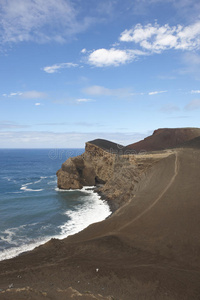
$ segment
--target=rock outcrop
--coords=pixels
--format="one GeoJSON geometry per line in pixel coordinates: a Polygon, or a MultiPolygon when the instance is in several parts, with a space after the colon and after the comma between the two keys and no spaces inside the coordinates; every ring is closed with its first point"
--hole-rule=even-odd
{"type": "Polygon", "coordinates": [[[106,182],[113,174],[114,169],[115,155],[112,154],[104,150],[97,146],[90,143],[86,143],[85,153],[79,156],[73,158],[69,158],[66,162],[63,163],[61,169],[57,171],[58,183],[58,187],[62,189],[79,189],[85,186],[93,186],[97,184],[101,184],[106,182]]]}
{"type": "MultiPolygon", "coordinates": [[[[63,163],[61,168],[57,173],[58,180],[57,184],[60,189],[80,189],[84,186],[98,186],[98,192],[108,200],[114,211],[134,196],[136,190],[139,182],[147,173],[150,168],[161,159],[167,156],[171,155],[171,150],[165,151],[152,154],[147,151],[141,152],[143,147],[150,151],[151,150],[158,150],[168,148],[171,146],[178,146],[186,141],[186,145],[191,145],[187,142],[200,135],[200,129],[196,128],[182,128],[178,129],[159,129],[155,131],[153,135],[135,144],[125,147],[105,140],[99,139],[92,141],[86,143],[85,153],[79,156],[69,159],[63,163]],[[134,155],[129,151],[135,147],[138,150],[140,154],[134,155]]],[[[197,143],[195,139],[193,143],[197,143]]]]}
{"type": "Polygon", "coordinates": [[[137,185],[140,180],[147,172],[150,167],[165,156],[170,155],[170,152],[165,152],[153,156],[144,154],[138,155],[122,155],[114,154],[113,152],[109,153],[108,149],[106,150],[102,149],[91,142],[87,142],[86,145],[84,154],[73,158],[69,158],[66,162],[63,163],[61,168],[57,173],[57,177],[58,179],[57,184],[60,189],[80,189],[84,186],[97,186],[97,190],[103,197],[107,199],[113,211],[116,210],[133,196],[137,185]]]}

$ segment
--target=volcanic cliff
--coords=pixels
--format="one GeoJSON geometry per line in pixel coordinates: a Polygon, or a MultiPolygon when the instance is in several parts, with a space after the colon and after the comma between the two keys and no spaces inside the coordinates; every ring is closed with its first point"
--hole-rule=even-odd
{"type": "Polygon", "coordinates": [[[145,175],[151,167],[161,159],[171,154],[171,151],[164,151],[153,155],[148,151],[165,149],[179,146],[199,136],[200,136],[200,129],[196,128],[186,128],[170,129],[159,129],[154,131],[153,135],[137,143],[125,147],[112,142],[101,139],[97,139],[86,143],[85,151],[82,155],[69,159],[63,163],[61,168],[57,173],[57,184],[59,189],[80,189],[84,186],[98,186],[98,192],[107,199],[114,210],[127,201],[133,196],[137,185],[145,175]],[[132,154],[139,153],[136,155],[132,154]]]}

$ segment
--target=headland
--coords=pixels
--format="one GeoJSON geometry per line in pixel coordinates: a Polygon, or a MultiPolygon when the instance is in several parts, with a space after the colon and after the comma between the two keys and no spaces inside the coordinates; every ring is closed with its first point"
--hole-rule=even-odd
{"type": "Polygon", "coordinates": [[[200,170],[200,129],[189,128],[185,129],[162,129],[155,132],[148,143],[148,138],[140,142],[140,148],[125,147],[102,140],[97,140],[86,143],[85,154],[65,161],[57,174],[58,178],[58,187],[65,189],[75,189],[90,185],[96,185],[99,193],[109,201],[113,211],[112,216],[101,222],[93,224],[84,230],[63,240],[52,240],[30,252],[7,261],[0,262],[0,299],[84,299],[151,300],[193,300],[200,299],[200,243],[199,236],[200,220],[199,216],[200,208],[200,190],[199,186],[200,170]]]}

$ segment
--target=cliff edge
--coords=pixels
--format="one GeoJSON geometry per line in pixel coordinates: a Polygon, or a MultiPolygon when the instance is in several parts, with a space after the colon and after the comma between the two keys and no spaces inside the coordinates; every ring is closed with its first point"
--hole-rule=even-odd
{"type": "Polygon", "coordinates": [[[163,129],[159,129],[154,131],[153,135],[137,143],[125,147],[109,141],[101,139],[97,139],[86,143],[85,152],[81,155],[76,157],[70,158],[62,164],[61,169],[57,171],[57,184],[58,188],[67,190],[72,189],[80,189],[84,186],[98,186],[98,192],[109,201],[112,209],[115,210],[133,197],[138,184],[152,166],[160,160],[167,156],[171,155],[171,150],[162,150],[172,147],[177,147],[181,145],[187,145],[189,140],[190,141],[200,136],[200,128],[179,128],[173,129],[165,128],[163,129]],[[137,150],[139,154],[135,155],[131,154],[137,150]],[[152,153],[147,151],[159,151],[157,153],[152,153]],[[146,151],[140,152],[145,149],[146,151]]]}
{"type": "Polygon", "coordinates": [[[57,171],[58,183],[58,187],[62,189],[79,189],[85,186],[92,186],[96,185],[100,183],[105,183],[113,174],[113,169],[115,157],[114,155],[110,153],[95,145],[88,142],[85,147],[85,153],[79,156],[73,158],[69,158],[66,162],[63,163],[61,169],[57,171]]]}
{"type": "Polygon", "coordinates": [[[58,188],[67,190],[72,189],[80,189],[84,186],[96,186],[98,193],[105,197],[111,206],[112,210],[116,210],[133,196],[137,185],[140,181],[147,173],[149,168],[150,168],[157,162],[167,156],[171,155],[171,151],[163,151],[163,153],[152,154],[128,155],[120,155],[101,148],[91,142],[86,142],[85,151],[82,155],[69,159],[63,163],[61,169],[57,171],[57,182],[58,188]]]}

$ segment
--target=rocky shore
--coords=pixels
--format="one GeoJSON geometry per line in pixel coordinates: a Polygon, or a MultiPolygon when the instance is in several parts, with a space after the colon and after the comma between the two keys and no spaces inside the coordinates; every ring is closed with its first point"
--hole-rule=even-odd
{"type": "MultiPolygon", "coordinates": [[[[112,203],[113,213],[111,217],[101,222],[93,224],[81,232],[61,241],[54,239],[30,252],[10,260],[0,262],[0,299],[65,299],[144,300],[195,300],[200,299],[200,246],[199,233],[200,191],[198,181],[200,177],[200,137],[188,139],[188,134],[181,147],[177,142],[175,148],[137,154],[111,153],[104,142],[102,148],[100,139],[94,142],[87,142],[84,154],[66,161],[57,173],[58,179],[58,187],[65,189],[74,189],[90,185],[97,185],[98,191],[112,203]]],[[[185,131],[180,129],[180,135],[185,131]]]]}
{"type": "Polygon", "coordinates": [[[153,155],[142,152],[142,154],[135,155],[129,154],[125,155],[119,154],[122,148],[119,148],[119,153],[112,148],[109,150],[100,148],[91,142],[87,142],[85,147],[85,151],[82,155],[69,159],[63,163],[61,168],[57,173],[57,183],[59,188],[67,190],[70,189],[80,189],[84,186],[97,186],[96,190],[103,198],[107,200],[113,211],[116,210],[128,201],[134,195],[137,185],[147,173],[149,168],[160,160],[170,155],[171,151],[165,151],[153,155]]]}

